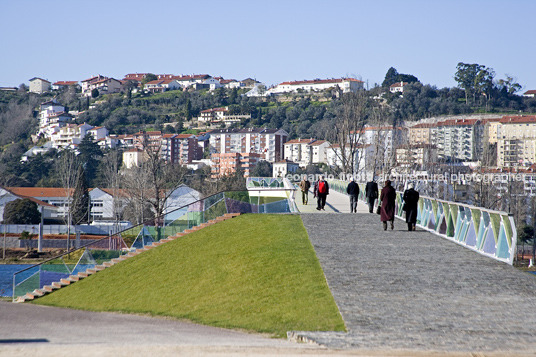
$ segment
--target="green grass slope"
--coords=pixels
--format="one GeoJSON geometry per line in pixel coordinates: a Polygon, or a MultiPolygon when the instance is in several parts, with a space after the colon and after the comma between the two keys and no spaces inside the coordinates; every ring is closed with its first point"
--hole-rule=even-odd
{"type": "Polygon", "coordinates": [[[129,313],[144,313],[182,318],[205,324],[228,328],[236,328],[269,333],[282,338],[290,330],[329,331],[345,331],[344,323],[328,287],[323,273],[300,217],[295,215],[256,215],[248,214],[217,224],[160,246],[39,299],[34,303],[97,311],[117,311],[129,313]]]}

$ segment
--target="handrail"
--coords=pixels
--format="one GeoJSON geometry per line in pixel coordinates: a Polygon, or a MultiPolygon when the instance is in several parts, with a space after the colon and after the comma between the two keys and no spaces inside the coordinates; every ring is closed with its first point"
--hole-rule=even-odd
{"type": "Polygon", "coordinates": [[[227,190],[225,191],[220,191],[216,193],[198,200],[189,203],[182,206],[162,215],[145,221],[141,223],[136,225],[107,236],[103,238],[99,239],[78,247],[77,248],[73,248],[64,253],[35,264],[19,271],[15,272],[14,275],[25,271],[31,269],[35,267],[54,260],[70,254],[75,251],[82,249],[101,241],[108,239],[113,236],[119,235],[124,232],[131,230],[137,227],[144,226],[148,223],[159,219],[164,216],[182,209],[193,204],[194,204],[225,192],[245,192],[242,190],[227,190]]]}

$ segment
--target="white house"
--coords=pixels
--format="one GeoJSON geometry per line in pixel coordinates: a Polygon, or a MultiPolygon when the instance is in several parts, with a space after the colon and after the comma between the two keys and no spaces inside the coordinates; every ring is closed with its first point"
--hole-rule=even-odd
{"type": "Polygon", "coordinates": [[[72,120],[72,116],[65,112],[65,107],[61,105],[54,99],[49,101],[45,102],[40,105],[39,120],[39,129],[38,134],[51,135],[55,131],[54,127],[58,127],[64,125],[72,120]]]}
{"type": "Polygon", "coordinates": [[[141,165],[140,164],[146,160],[147,156],[147,154],[140,149],[135,148],[123,152],[123,166],[128,169],[129,169],[136,166],[136,167],[141,165]]]}
{"type": "Polygon", "coordinates": [[[99,75],[94,77],[87,79],[81,82],[83,84],[81,85],[83,96],[91,96],[94,89],[98,89],[99,95],[105,94],[116,93],[120,91],[122,87],[122,82],[116,79],[99,75]]]}
{"type": "Polygon", "coordinates": [[[337,88],[337,87],[345,93],[350,92],[356,92],[359,90],[363,89],[363,81],[353,78],[341,78],[337,79],[320,79],[297,81],[283,82],[274,87],[269,89],[267,93],[274,94],[278,94],[294,92],[301,90],[307,92],[316,91],[320,91],[328,89],[337,88]]]}
{"type": "Polygon", "coordinates": [[[49,141],[42,146],[35,146],[31,148],[22,155],[21,160],[22,162],[26,161],[31,157],[33,157],[40,154],[44,154],[48,152],[53,149],[52,145],[53,144],[49,141]]]}
{"type": "Polygon", "coordinates": [[[58,81],[54,83],[51,85],[52,90],[58,90],[62,89],[67,88],[70,86],[74,86],[78,87],[78,81],[58,81]]]}
{"type": "Polygon", "coordinates": [[[407,84],[408,86],[408,82],[399,82],[392,84],[389,89],[391,93],[402,93],[404,92],[404,88],[407,84]]]}
{"type": "Polygon", "coordinates": [[[284,155],[285,159],[298,163],[301,167],[305,167],[311,164],[327,163],[327,157],[326,150],[331,144],[327,141],[310,138],[311,139],[296,139],[288,141],[284,144],[284,155]]]}
{"type": "Polygon", "coordinates": [[[46,92],[50,90],[51,86],[51,82],[41,78],[35,77],[29,80],[29,92],[34,93],[41,94],[46,92]]]}
{"type": "Polygon", "coordinates": [[[273,174],[272,172],[273,177],[279,177],[283,178],[288,174],[295,173],[298,169],[300,165],[299,164],[286,159],[282,160],[273,164],[273,174]]]}
{"type": "Polygon", "coordinates": [[[221,83],[217,79],[213,78],[210,78],[203,81],[203,85],[204,84],[209,86],[209,90],[212,91],[216,89],[216,88],[220,88],[223,87],[221,83]]]}
{"type": "Polygon", "coordinates": [[[181,84],[175,79],[165,78],[167,79],[159,79],[152,81],[146,83],[144,87],[146,91],[154,93],[159,92],[163,92],[169,90],[177,90],[182,88],[181,84]]]}

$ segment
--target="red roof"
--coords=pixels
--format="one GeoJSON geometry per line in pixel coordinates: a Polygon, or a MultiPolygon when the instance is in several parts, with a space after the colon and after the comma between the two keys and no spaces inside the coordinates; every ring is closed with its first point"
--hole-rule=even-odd
{"type": "Polygon", "coordinates": [[[533,123],[536,122],[536,116],[504,116],[500,121],[500,123],[505,124],[509,124],[507,123],[514,124],[529,123],[533,123]]]}
{"type": "Polygon", "coordinates": [[[466,125],[475,125],[481,121],[478,119],[451,119],[440,122],[437,123],[437,126],[452,126],[461,125],[459,126],[466,125]]]}
{"type": "Polygon", "coordinates": [[[530,94],[535,95],[536,95],[536,90],[529,90],[524,93],[526,95],[532,95],[530,94]]]}
{"type": "Polygon", "coordinates": [[[213,108],[201,111],[201,113],[208,113],[222,111],[228,111],[228,108],[224,107],[220,107],[218,108],[213,108]]]}
{"type": "Polygon", "coordinates": [[[364,83],[362,81],[352,78],[340,78],[338,79],[317,79],[313,80],[295,81],[290,81],[281,83],[280,85],[293,85],[312,84],[320,84],[339,83],[348,81],[364,83]]]}
{"type": "Polygon", "coordinates": [[[392,88],[398,87],[402,87],[408,84],[408,82],[397,82],[393,84],[389,87],[394,87],[392,88]]]}
{"type": "Polygon", "coordinates": [[[195,135],[191,134],[179,134],[178,133],[177,138],[181,139],[192,138],[190,137],[195,137],[195,135]]]}
{"type": "Polygon", "coordinates": [[[56,82],[52,85],[62,86],[66,86],[78,84],[78,81],[59,81],[57,82],[56,82]]]}

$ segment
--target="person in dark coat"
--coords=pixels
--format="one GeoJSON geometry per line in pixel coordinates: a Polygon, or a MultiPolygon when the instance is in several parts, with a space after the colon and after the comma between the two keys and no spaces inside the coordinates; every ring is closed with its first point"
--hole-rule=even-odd
{"type": "Polygon", "coordinates": [[[369,212],[373,214],[373,209],[375,200],[378,198],[378,187],[377,183],[372,180],[366,184],[365,190],[365,194],[369,208],[369,212]]]}
{"type": "Polygon", "coordinates": [[[395,189],[391,185],[391,181],[386,179],[384,188],[382,188],[380,196],[381,207],[380,216],[383,226],[384,230],[387,230],[387,222],[390,221],[391,223],[391,229],[394,229],[395,207],[396,197],[396,193],[395,189]]]}
{"type": "Polygon", "coordinates": [[[350,182],[347,187],[347,194],[349,195],[350,199],[350,205],[351,213],[357,213],[357,207],[359,191],[359,187],[358,185],[353,178],[350,182]]]}
{"type": "Polygon", "coordinates": [[[327,182],[322,175],[319,180],[315,183],[314,188],[314,195],[317,199],[317,210],[325,210],[326,199],[328,194],[329,194],[329,186],[327,182]]]}
{"type": "Polygon", "coordinates": [[[406,214],[406,222],[408,225],[408,231],[414,231],[416,226],[418,205],[419,198],[419,194],[414,188],[413,183],[409,183],[407,191],[406,189],[403,196],[404,203],[404,207],[406,214]]]}

